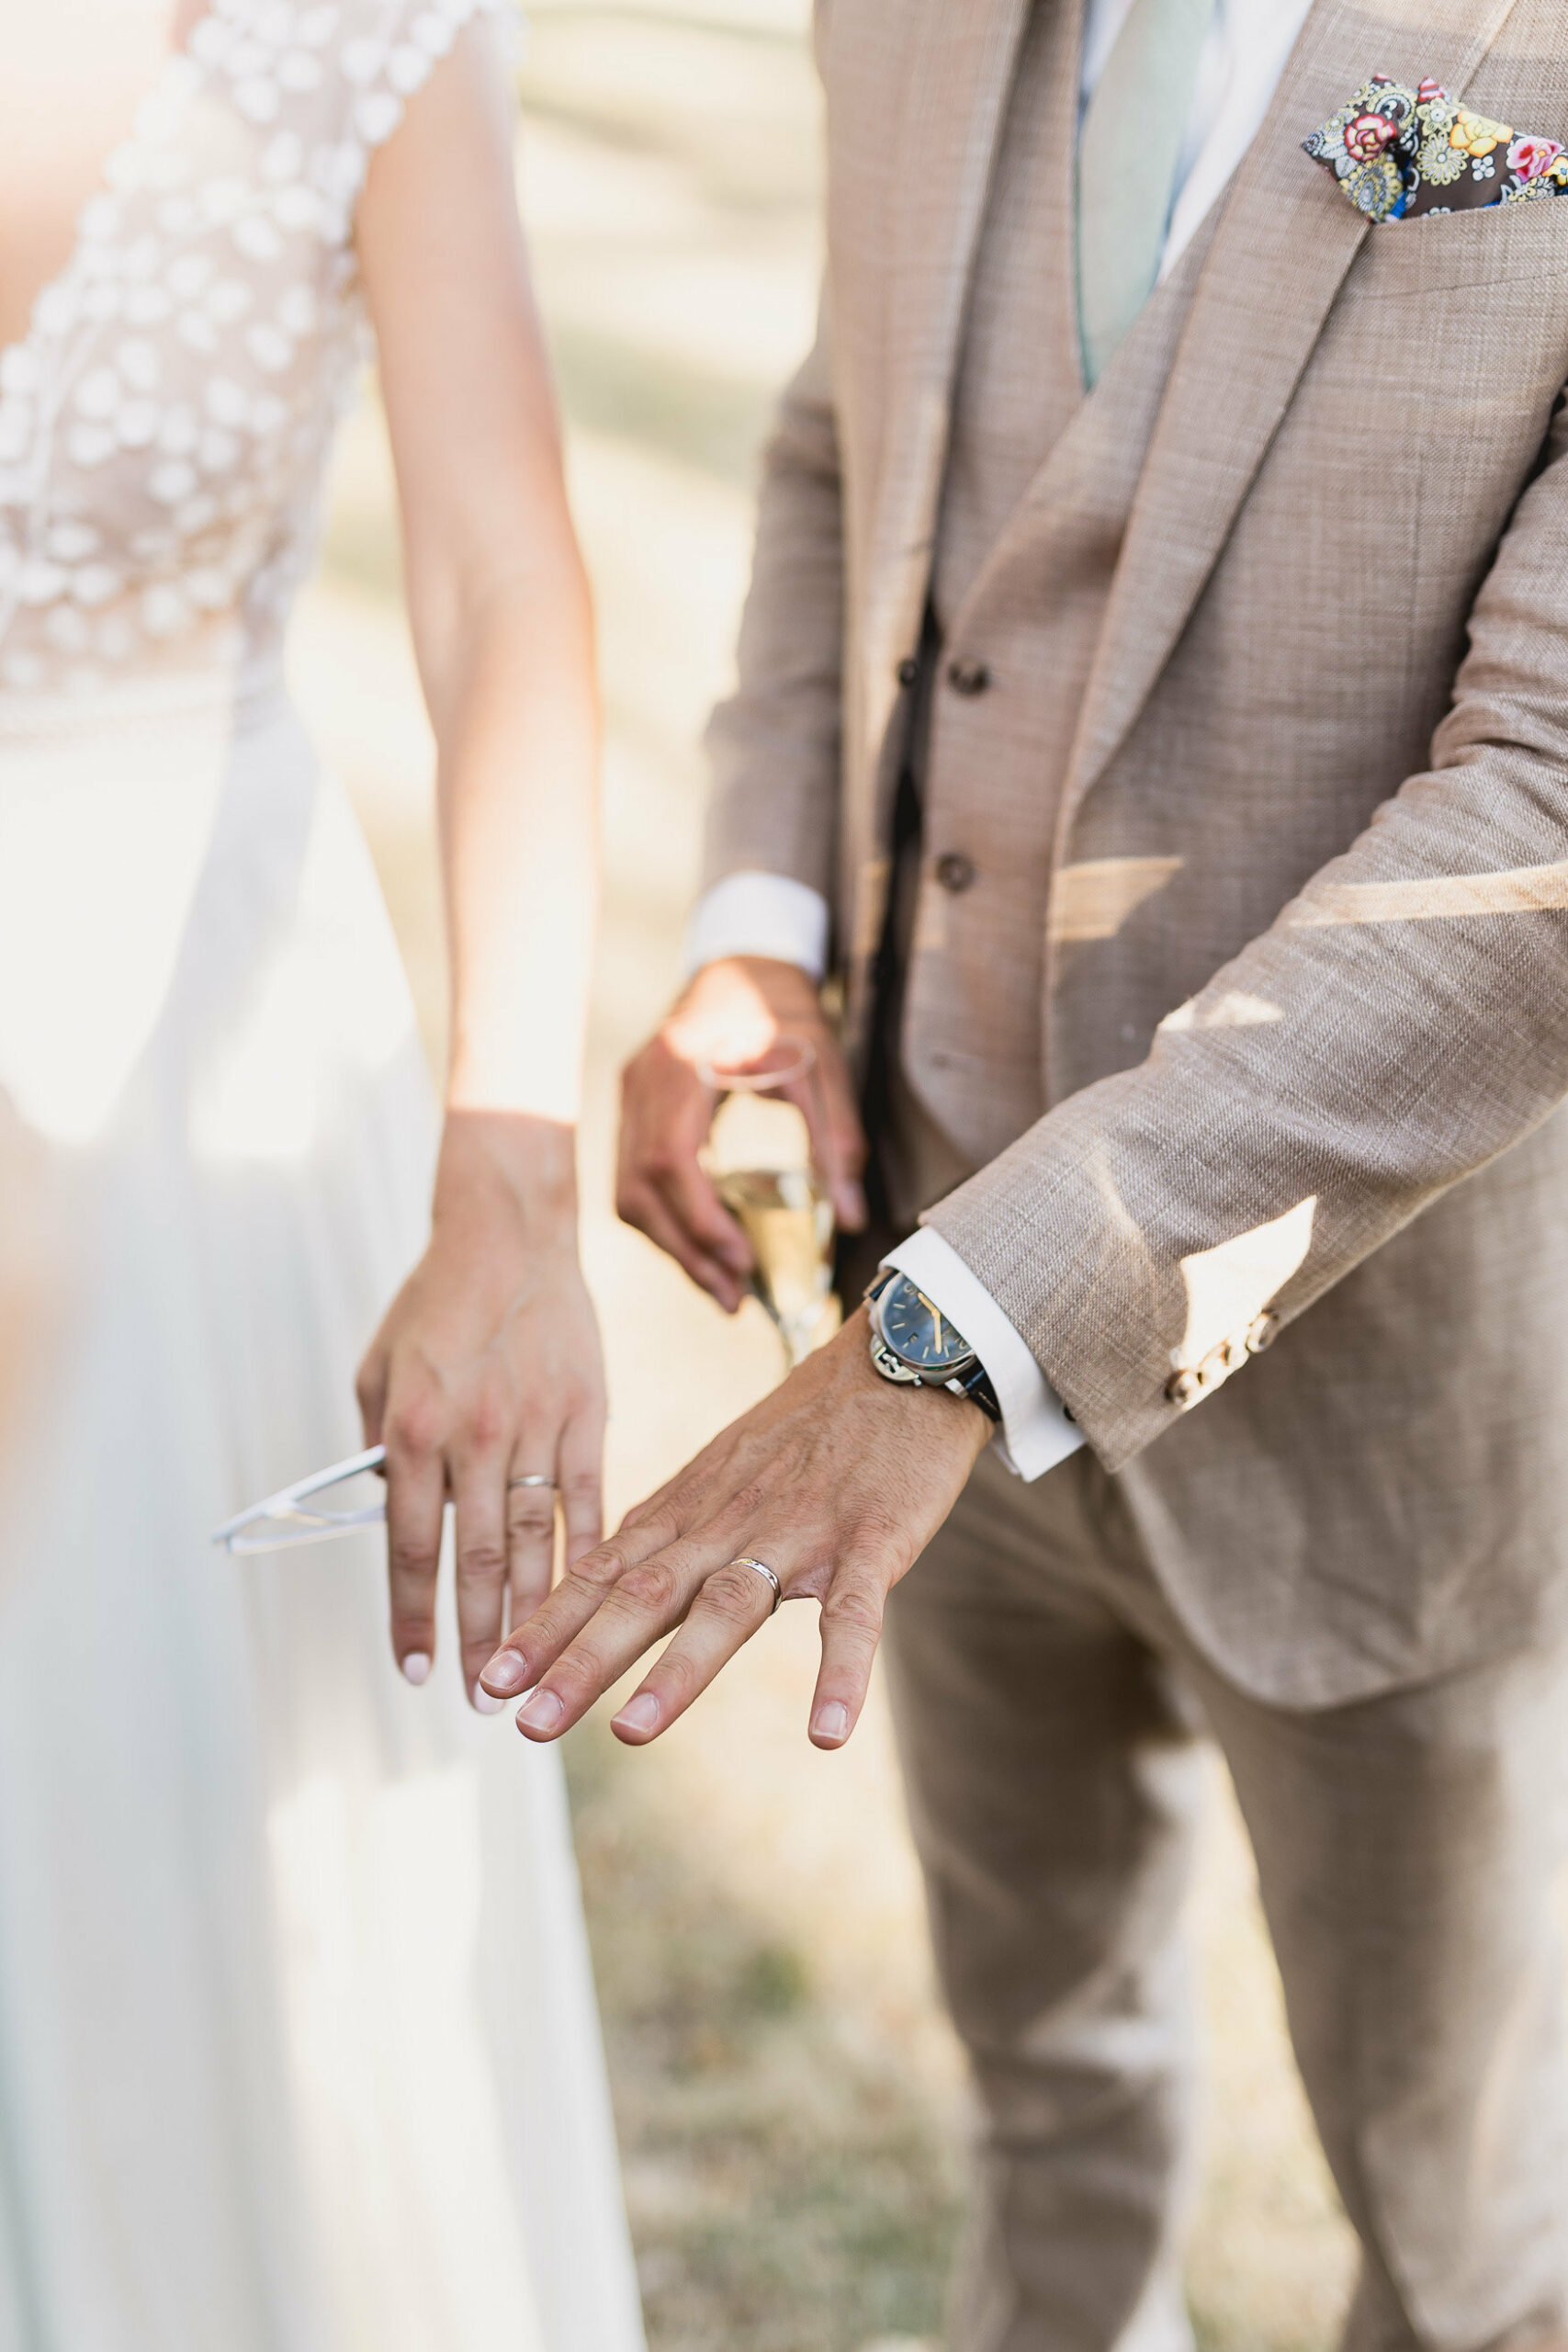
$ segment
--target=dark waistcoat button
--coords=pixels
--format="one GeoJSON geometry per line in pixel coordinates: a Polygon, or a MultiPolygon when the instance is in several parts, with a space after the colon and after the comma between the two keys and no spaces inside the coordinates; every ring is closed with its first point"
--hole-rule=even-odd
{"type": "Polygon", "coordinates": [[[968,889],[976,879],[976,869],[972,860],[962,853],[951,852],[937,857],[934,867],[935,877],[942,888],[953,894],[959,894],[968,889]]]}
{"type": "Polygon", "coordinates": [[[976,696],[984,693],[991,684],[991,674],[986,664],[978,661],[960,659],[950,663],[947,673],[948,681],[953,691],[967,697],[976,696]]]}

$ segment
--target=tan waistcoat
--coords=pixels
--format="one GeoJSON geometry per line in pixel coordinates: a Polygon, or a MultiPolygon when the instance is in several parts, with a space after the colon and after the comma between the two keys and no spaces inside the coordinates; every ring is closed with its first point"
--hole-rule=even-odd
{"type": "Polygon", "coordinates": [[[1022,737],[1008,740],[1009,717],[968,695],[977,729],[940,693],[920,763],[927,871],[905,991],[903,1066],[912,1086],[972,1166],[989,1159],[1046,1108],[1042,1029],[1045,902],[1068,759],[1142,465],[1213,229],[1207,224],[1154,298],[1086,411],[1077,323],[1074,178],[1078,104],[1081,1],[1032,0],[1018,54],[977,243],[954,381],[952,424],[932,553],[931,599],[944,641],[961,656],[973,605],[997,594],[995,573],[1019,542],[1021,522],[1051,478],[1070,481],[1088,458],[1079,443],[1093,424],[1102,457],[1094,496],[1059,546],[1024,558],[1055,571],[1048,630],[1048,706],[1016,709],[1022,737]],[[957,874],[964,896],[981,890],[985,920],[969,923],[945,877],[957,874]],[[982,870],[976,820],[983,808],[989,849],[982,870]],[[976,732],[986,733],[984,782],[976,769],[976,732]]]}
{"type": "Polygon", "coordinates": [[[1075,296],[1073,181],[1078,73],[1078,9],[1030,0],[978,235],[954,377],[952,424],[941,492],[931,575],[932,602],[943,628],[959,611],[1038,471],[1083,400],[1075,296]]]}
{"type": "MultiPolygon", "coordinates": [[[[1079,74],[1079,9],[1032,0],[1005,112],[977,245],[955,374],[951,430],[931,558],[931,599],[939,643],[966,603],[1038,474],[1084,404],[1076,301],[1074,161],[1079,74]]],[[[989,1069],[984,1114],[941,1125],[931,1105],[950,1106],[952,1057],[973,1022],[976,976],[948,951],[950,899],[978,886],[997,901],[996,874],[980,875],[962,843],[973,841],[974,782],[951,760],[933,765],[929,734],[910,745],[924,812],[924,876],[912,957],[901,882],[897,978],[878,1018],[896,1015],[900,1035],[886,1041],[892,1058],[888,1177],[900,1215],[908,1218],[1030,1124],[1044,1107],[1039,1017],[1044,932],[1038,920],[1039,876],[1049,869],[1068,746],[1155,410],[1146,399],[1139,416],[1126,418],[1126,459],[1100,511],[1095,546],[1085,549],[1079,585],[1058,637],[1056,673],[1061,716],[1025,777],[1026,792],[1007,820],[1010,883],[1004,899],[1016,935],[1005,944],[1014,998],[1006,1014],[1010,1084],[998,1090],[989,1069]]],[[[1137,334],[1136,368],[1150,392],[1163,385],[1209,240],[1204,227],[1137,334]]],[[[998,1023],[990,968],[978,993],[993,1032],[998,1023]]]]}

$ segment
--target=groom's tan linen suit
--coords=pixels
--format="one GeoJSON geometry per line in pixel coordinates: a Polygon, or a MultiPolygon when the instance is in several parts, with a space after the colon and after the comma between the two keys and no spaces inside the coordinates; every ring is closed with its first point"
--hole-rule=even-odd
{"type": "Polygon", "coordinates": [[[1568,12],[1552,0],[1316,0],[1259,134],[1212,217],[1089,396],[1079,379],[1072,268],[1079,11],[1071,0],[826,0],[817,21],[829,138],[829,264],[821,334],[770,448],[737,694],[716,718],[707,880],[760,868],[810,885],[831,901],[851,1049],[870,1046],[899,775],[915,771],[922,827],[898,968],[900,1080],[919,1127],[891,1138],[917,1191],[950,1190],[930,1216],[1021,1332],[1092,1449],[1026,1488],[989,1460],[893,1609],[895,1689],[943,1975],[988,2109],[986,2193],[955,2324],[962,2352],[1162,2352],[1183,2339],[1171,2282],[1186,2081],[1175,1926],[1190,1827],[1193,1701],[1224,1744],[1252,1826],[1304,2076],[1364,2256],[1350,2340],[1473,2352],[1562,2324],[1568,2306],[1568,2144],[1548,1913],[1568,1619],[1568,200],[1369,228],[1299,145],[1372,72],[1438,81],[1486,115],[1568,141],[1568,12]],[[916,662],[929,609],[941,625],[935,669],[916,662]]]}

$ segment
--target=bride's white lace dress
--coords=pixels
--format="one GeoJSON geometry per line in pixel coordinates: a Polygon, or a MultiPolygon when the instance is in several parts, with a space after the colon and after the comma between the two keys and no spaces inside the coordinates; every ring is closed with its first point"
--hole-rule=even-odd
{"type": "Polygon", "coordinates": [[[355,1446],[353,1365],[423,1238],[434,1122],[404,982],[363,841],[280,685],[280,634],[310,551],[321,466],[363,352],[350,226],[368,158],[480,0],[216,0],[116,155],[26,339],[0,356],[0,1090],[46,1150],[51,1225],[67,1238],[0,1477],[0,2352],[631,2352],[641,2344],[558,1758],[468,1714],[448,1650],[431,1687],[404,1689],[389,1663],[378,1545],[369,1539],[244,1564],[211,1551],[206,1532],[241,1504],[355,1446]]]}

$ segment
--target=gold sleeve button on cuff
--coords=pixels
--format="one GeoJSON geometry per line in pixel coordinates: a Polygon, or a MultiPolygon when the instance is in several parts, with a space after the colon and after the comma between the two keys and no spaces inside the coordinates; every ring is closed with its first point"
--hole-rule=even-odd
{"type": "Polygon", "coordinates": [[[1234,1374],[1272,1344],[1280,1329],[1280,1317],[1270,1310],[1265,1310],[1255,1318],[1244,1336],[1231,1336],[1210,1351],[1198,1366],[1179,1367],[1167,1383],[1164,1392],[1167,1400],[1185,1411],[1224,1384],[1234,1374]]]}

